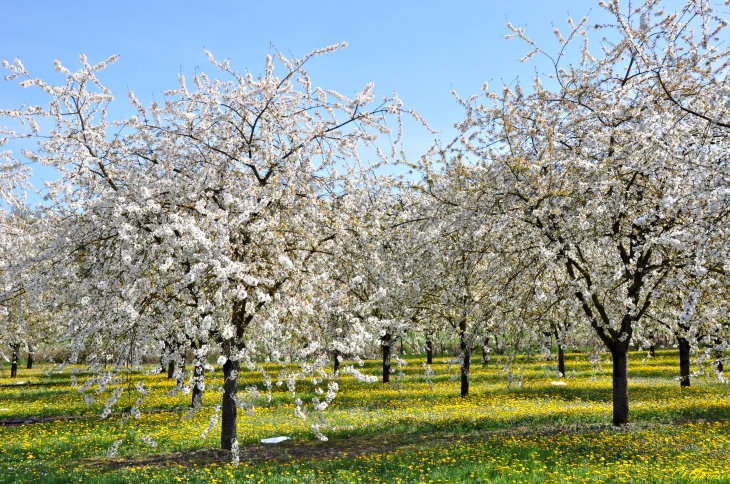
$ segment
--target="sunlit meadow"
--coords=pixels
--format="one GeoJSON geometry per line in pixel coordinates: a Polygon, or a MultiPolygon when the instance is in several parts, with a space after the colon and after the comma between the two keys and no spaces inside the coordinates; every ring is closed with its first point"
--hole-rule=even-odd
{"type": "MultiPolygon", "coordinates": [[[[557,379],[553,363],[522,355],[511,363],[512,383],[508,385],[505,356],[493,357],[486,367],[473,357],[471,396],[462,399],[458,395],[458,382],[452,379],[459,367],[448,365],[446,357],[435,358],[430,388],[420,356],[408,356],[401,376],[388,385],[361,383],[348,376],[340,377],[340,391],[333,405],[325,412],[327,442],[318,441],[309,428],[316,418],[310,414],[306,422],[296,417],[286,386],[274,387],[272,403],[258,400],[252,417],[242,410],[237,421],[242,460],[236,468],[227,453],[201,450],[219,447],[219,426],[201,438],[220,399],[221,373],[209,373],[203,408],[188,419],[189,394],[168,395],[176,385],[163,374],[149,374],[149,369],[124,375],[118,385],[125,389],[107,420],[99,418],[111,388],[104,394],[77,391],[86,376],[79,372],[73,385],[71,369],[58,373],[48,364],[20,372],[16,380],[0,373],[0,421],[46,417],[78,417],[0,427],[0,482],[343,482],[432,483],[461,482],[730,482],[730,385],[719,382],[714,375],[694,377],[690,388],[681,390],[677,381],[678,355],[669,349],[650,358],[643,352],[630,354],[630,389],[632,424],[620,430],[611,426],[611,367],[608,359],[590,364],[585,354],[569,354],[566,359],[567,376],[557,379]],[[141,381],[150,390],[138,419],[125,414],[139,396],[134,387],[141,381]],[[269,446],[259,443],[261,438],[287,434],[292,440],[269,446]],[[114,442],[120,442],[115,457],[105,458],[114,442]]],[[[245,374],[241,388],[256,384],[262,389],[260,374],[245,374]]],[[[369,360],[361,370],[377,376],[379,362],[369,360]]],[[[305,384],[299,383],[300,398],[311,397],[305,384]]]]}

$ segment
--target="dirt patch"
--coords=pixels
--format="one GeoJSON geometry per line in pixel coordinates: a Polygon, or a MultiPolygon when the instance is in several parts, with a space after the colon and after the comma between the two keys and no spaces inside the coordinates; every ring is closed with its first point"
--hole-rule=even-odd
{"type": "MultiPolygon", "coordinates": [[[[241,446],[239,453],[241,462],[260,463],[275,461],[283,463],[305,460],[326,460],[383,454],[395,451],[436,446],[447,446],[459,442],[477,442],[495,438],[499,439],[522,435],[539,435],[576,434],[603,431],[628,432],[684,423],[701,423],[707,421],[699,419],[660,423],[636,423],[621,427],[615,427],[609,424],[577,424],[536,427],[523,426],[507,429],[469,432],[465,434],[423,432],[425,433],[390,434],[375,436],[356,436],[334,439],[324,442],[314,440],[302,441],[288,441],[278,444],[250,444],[241,446]]],[[[203,449],[199,450],[146,456],[84,459],[85,463],[99,469],[118,469],[137,466],[151,466],[156,467],[171,466],[201,466],[213,464],[228,464],[231,460],[231,452],[219,449],[203,449]]]]}
{"type": "Polygon", "coordinates": [[[187,467],[196,464],[199,466],[205,466],[214,463],[220,464],[231,461],[230,451],[219,449],[203,449],[194,451],[180,452],[143,456],[132,458],[97,458],[83,459],[82,462],[96,469],[103,469],[114,470],[132,467],[148,467],[182,466],[187,467]]]}
{"type": "MultiPolygon", "coordinates": [[[[607,423],[553,425],[536,427],[524,426],[495,430],[483,430],[464,433],[435,433],[431,431],[391,434],[334,438],[326,442],[314,440],[300,441],[289,440],[279,444],[252,444],[242,445],[239,452],[240,461],[255,464],[276,462],[283,463],[306,460],[330,460],[338,458],[352,458],[412,449],[420,449],[437,446],[444,447],[461,442],[480,442],[493,439],[503,439],[517,436],[530,435],[549,436],[561,434],[582,434],[590,432],[633,432],[691,423],[696,424],[716,422],[712,419],[679,419],[660,422],[637,422],[618,427],[607,423]]],[[[86,465],[101,470],[114,470],[132,467],[205,466],[212,464],[225,465],[231,462],[231,451],[219,449],[201,449],[197,450],[151,455],[106,458],[102,457],[81,459],[86,465]]]]}
{"type": "MultiPolygon", "coordinates": [[[[326,442],[314,441],[288,441],[278,444],[250,444],[241,446],[239,452],[240,462],[260,463],[269,461],[288,462],[313,459],[322,460],[368,455],[390,451],[416,444],[412,439],[407,440],[390,435],[381,437],[349,437],[326,442]]],[[[231,462],[231,451],[219,449],[202,449],[194,451],[169,453],[150,456],[83,459],[88,464],[97,468],[117,469],[138,466],[162,466],[179,465],[187,467],[195,464],[199,466],[213,463],[226,464],[231,462]]],[[[426,442],[426,435],[422,439],[426,442]]]]}

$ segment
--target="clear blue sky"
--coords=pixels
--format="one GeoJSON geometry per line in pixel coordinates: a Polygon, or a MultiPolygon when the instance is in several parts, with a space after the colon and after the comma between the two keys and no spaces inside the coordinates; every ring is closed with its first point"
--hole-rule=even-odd
{"type": "MultiPolygon", "coordinates": [[[[420,1],[375,0],[363,1],[261,1],[237,0],[198,2],[183,0],[64,1],[4,0],[2,7],[3,26],[0,30],[0,57],[9,61],[19,56],[32,76],[60,82],[53,68],[53,59],[59,59],[68,67],[75,70],[79,53],[85,53],[92,64],[118,53],[121,59],[102,74],[102,81],[126,104],[126,89],[131,89],[145,104],[164,90],[176,86],[178,71],[190,77],[197,67],[213,75],[217,71],[204,56],[203,46],[220,59],[230,58],[232,65],[241,71],[247,68],[254,74],[261,72],[271,43],[279,50],[299,56],[317,48],[347,40],[348,49],[317,59],[308,67],[316,85],[351,94],[373,80],[379,96],[397,91],[407,107],[419,111],[446,141],[454,136],[453,123],[461,119],[462,111],[449,93],[452,87],[464,97],[478,92],[485,80],[494,86],[520,78],[527,84],[535,68],[536,57],[524,64],[517,62],[529,49],[522,42],[504,40],[506,20],[528,27],[528,34],[553,51],[560,47],[552,34],[552,21],[565,32],[568,13],[576,20],[592,11],[591,19],[598,21],[603,13],[594,0],[514,0],[510,2],[484,0],[420,1]]],[[[36,104],[44,101],[36,89],[20,89],[16,83],[0,82],[0,108],[15,108],[25,102],[36,104]]],[[[410,158],[417,158],[434,141],[434,136],[412,124],[407,127],[405,147],[410,158]]],[[[598,34],[593,44],[598,49],[598,34]]]]}

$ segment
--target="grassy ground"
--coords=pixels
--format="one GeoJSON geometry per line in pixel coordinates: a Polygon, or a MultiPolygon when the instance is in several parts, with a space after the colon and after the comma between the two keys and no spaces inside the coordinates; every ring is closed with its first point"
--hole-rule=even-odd
{"type": "MultiPolygon", "coordinates": [[[[610,364],[590,365],[584,355],[567,355],[565,386],[557,386],[552,363],[519,356],[510,369],[521,386],[507,384],[504,357],[493,358],[488,367],[473,363],[471,396],[462,400],[458,395],[458,382],[450,380],[457,370],[439,358],[434,362],[433,390],[425,380],[422,357],[408,357],[403,378],[389,385],[360,383],[349,377],[340,377],[340,393],[325,414],[327,442],[316,441],[310,429],[313,416],[306,421],[296,418],[285,384],[275,388],[271,404],[260,401],[252,417],[240,412],[238,427],[242,463],[234,468],[229,455],[218,450],[219,426],[201,439],[220,398],[221,373],[210,374],[202,410],[186,420],[189,395],[167,395],[175,385],[163,375],[130,374],[117,384],[127,389],[112,410],[127,412],[139,395],[134,388],[141,380],[149,391],[140,419],[124,418],[117,412],[105,420],[98,417],[112,388],[98,395],[93,387],[80,394],[77,387],[88,377],[78,372],[76,386],[71,383],[72,372],[48,373],[50,367],[22,371],[15,381],[0,373],[0,420],[73,416],[78,418],[0,427],[0,482],[303,482],[409,482],[730,482],[730,387],[713,377],[693,378],[693,386],[682,391],[676,378],[679,358],[675,351],[659,351],[653,359],[640,352],[630,356],[630,392],[632,425],[618,430],[610,425],[611,407],[610,364]],[[258,443],[261,438],[287,434],[293,440],[271,447],[258,443]],[[114,441],[121,441],[116,457],[105,458],[114,441]],[[89,405],[83,396],[90,395],[95,399],[89,405]]],[[[260,374],[245,374],[243,386],[260,383],[260,374]]],[[[367,362],[361,371],[377,375],[379,362],[367,362]]]]}

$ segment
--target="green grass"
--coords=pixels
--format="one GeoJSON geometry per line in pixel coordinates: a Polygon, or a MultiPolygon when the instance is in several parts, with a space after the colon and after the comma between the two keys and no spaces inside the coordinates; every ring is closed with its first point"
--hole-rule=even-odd
{"type": "MultiPolygon", "coordinates": [[[[632,425],[618,430],[611,425],[611,364],[604,358],[600,370],[587,362],[585,355],[573,354],[566,357],[566,386],[555,386],[554,364],[520,356],[513,362],[511,371],[522,376],[522,386],[507,388],[503,357],[494,358],[485,369],[473,359],[470,397],[458,397],[459,384],[449,380],[458,368],[448,370],[443,357],[435,360],[432,392],[425,381],[421,357],[408,356],[403,378],[389,385],[360,383],[348,377],[340,377],[340,393],[325,414],[327,443],[317,441],[310,430],[313,415],[306,422],[296,419],[286,385],[274,386],[272,403],[258,402],[254,417],[239,413],[240,466],[231,466],[230,457],[217,449],[219,426],[205,438],[199,438],[220,398],[221,373],[208,373],[203,409],[185,421],[190,395],[166,395],[175,384],[160,375],[124,374],[120,385],[132,391],[121,396],[108,420],[98,418],[110,389],[102,395],[87,391],[96,398],[90,406],[70,383],[70,371],[46,374],[50,367],[19,371],[20,386],[8,378],[0,378],[0,420],[44,416],[80,416],[84,418],[0,428],[0,483],[11,482],[344,482],[631,482],[730,482],[730,387],[711,376],[693,378],[692,387],[681,390],[677,380],[678,354],[668,349],[651,358],[640,352],[630,356],[630,392],[632,425]],[[138,398],[133,388],[140,380],[150,389],[140,420],[120,417],[138,398]],[[291,435],[292,441],[268,447],[258,442],[262,437],[291,435]],[[114,440],[122,440],[115,458],[104,458],[114,440]],[[158,444],[151,449],[142,438],[150,437],[158,444]]],[[[241,386],[260,384],[260,374],[244,373],[241,386]]],[[[361,371],[377,375],[380,362],[368,360],[361,371]]],[[[299,382],[300,399],[312,398],[312,387],[299,382]]],[[[81,371],[76,376],[80,385],[87,378],[81,371]]]]}

